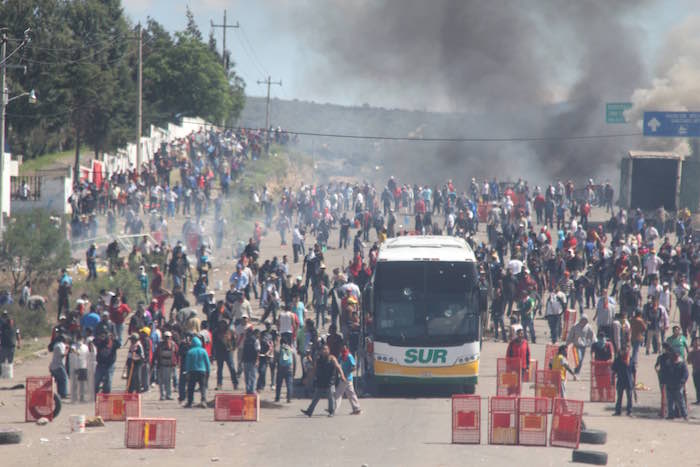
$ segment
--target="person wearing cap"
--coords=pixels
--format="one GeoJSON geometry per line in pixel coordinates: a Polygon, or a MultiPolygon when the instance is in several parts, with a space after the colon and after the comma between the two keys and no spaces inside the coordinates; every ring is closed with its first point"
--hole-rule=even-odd
{"type": "Polygon", "coordinates": [[[160,393],[160,400],[172,400],[172,388],[173,372],[178,363],[178,345],[172,340],[172,331],[165,331],[163,334],[163,341],[157,347],[155,360],[158,370],[158,381],[160,393]]]}
{"type": "Polygon", "coordinates": [[[597,340],[597,339],[586,314],[582,314],[579,320],[569,331],[567,338],[567,344],[573,344],[576,351],[576,365],[575,372],[578,376],[582,367],[586,348],[590,348],[597,340]]]}

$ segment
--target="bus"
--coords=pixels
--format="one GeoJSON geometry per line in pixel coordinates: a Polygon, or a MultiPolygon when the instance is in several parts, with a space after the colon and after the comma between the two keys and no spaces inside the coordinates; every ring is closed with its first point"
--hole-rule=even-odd
{"type": "Polygon", "coordinates": [[[473,251],[464,239],[448,236],[403,236],[385,241],[379,249],[375,271],[363,294],[363,322],[366,375],[380,394],[386,386],[410,383],[425,383],[443,387],[448,385],[458,392],[473,393],[478,379],[481,333],[480,291],[478,265],[473,251]]]}

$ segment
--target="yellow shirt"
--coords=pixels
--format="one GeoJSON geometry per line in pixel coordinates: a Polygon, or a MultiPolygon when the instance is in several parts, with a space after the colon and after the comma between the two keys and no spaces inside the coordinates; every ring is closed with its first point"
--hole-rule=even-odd
{"type": "Polygon", "coordinates": [[[552,359],[551,366],[552,370],[560,371],[561,376],[561,380],[565,382],[566,380],[566,371],[567,373],[566,367],[567,363],[565,358],[562,354],[558,354],[552,359]]]}

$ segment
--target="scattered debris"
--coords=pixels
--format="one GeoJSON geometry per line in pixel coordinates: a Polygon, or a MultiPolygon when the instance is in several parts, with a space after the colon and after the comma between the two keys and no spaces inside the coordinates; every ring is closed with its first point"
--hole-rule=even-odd
{"type": "Polygon", "coordinates": [[[40,417],[36,422],[37,425],[43,426],[48,424],[49,422],[49,420],[45,417],[40,417]]]}

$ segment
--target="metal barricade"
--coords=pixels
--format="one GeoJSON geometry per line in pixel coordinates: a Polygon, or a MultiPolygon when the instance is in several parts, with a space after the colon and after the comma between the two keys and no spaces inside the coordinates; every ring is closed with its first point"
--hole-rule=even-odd
{"type": "Polygon", "coordinates": [[[616,398],[615,378],[615,374],[612,370],[612,362],[608,361],[599,361],[591,360],[590,402],[615,402],[616,398]]]}
{"type": "Polygon", "coordinates": [[[521,380],[522,376],[521,363],[521,358],[498,358],[497,363],[497,396],[519,396],[521,393],[521,380]]]}
{"type": "Polygon", "coordinates": [[[550,435],[550,446],[554,446],[578,449],[579,443],[582,416],[584,403],[580,401],[559,398],[555,398],[553,406],[552,425],[550,435]]]}
{"type": "Polygon", "coordinates": [[[549,400],[544,398],[519,397],[518,402],[518,444],[528,446],[546,446],[547,442],[547,425],[549,400]]]}
{"type": "Polygon", "coordinates": [[[175,447],[176,439],[176,419],[156,418],[127,418],[125,425],[125,446],[128,448],[134,448],[138,449],[147,448],[156,448],[171,449],[175,447]]]}
{"type": "Polygon", "coordinates": [[[452,443],[467,444],[480,444],[481,397],[477,395],[469,395],[459,394],[452,396],[452,443]]]}
{"type": "Polygon", "coordinates": [[[489,444],[510,445],[517,445],[517,397],[502,397],[496,396],[489,398],[489,444]]]}

